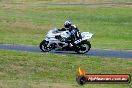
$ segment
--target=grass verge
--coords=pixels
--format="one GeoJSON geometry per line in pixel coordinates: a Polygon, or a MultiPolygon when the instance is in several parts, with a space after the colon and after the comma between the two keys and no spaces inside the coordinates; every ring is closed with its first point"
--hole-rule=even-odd
{"type": "MultiPolygon", "coordinates": [[[[0,50],[0,87],[5,88],[18,88],[16,87],[25,88],[43,88],[43,87],[47,88],[51,87],[52,88],[66,88],[81,87],[76,83],[75,78],[78,66],[81,65],[83,66],[87,73],[93,73],[112,74],[110,73],[117,74],[123,73],[126,74],[131,74],[132,76],[132,60],[127,59],[111,58],[91,57],[92,56],[86,57],[88,56],[70,55],[64,55],[49,53],[41,53],[21,52],[4,50],[0,50]]],[[[95,88],[129,88],[129,86],[132,86],[132,84],[113,84],[90,84],[82,86],[82,88],[88,88],[86,87],[95,88]]]]}

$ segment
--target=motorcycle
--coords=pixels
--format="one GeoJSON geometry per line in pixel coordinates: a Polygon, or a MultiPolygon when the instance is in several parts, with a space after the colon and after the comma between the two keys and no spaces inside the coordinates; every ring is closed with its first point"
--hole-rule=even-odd
{"type": "Polygon", "coordinates": [[[74,43],[76,44],[76,47],[75,47],[70,44],[66,42],[65,43],[65,38],[66,40],[69,36],[70,37],[68,29],[67,31],[59,31],[55,28],[53,29],[51,29],[46,36],[46,38],[41,42],[39,46],[42,51],[44,52],[48,52],[52,50],[59,51],[57,50],[64,51],[75,51],[76,53],[83,54],[89,51],[91,47],[91,45],[89,41],[88,41],[93,35],[92,33],[88,32],[83,32],[81,33],[82,39],[77,40],[76,39],[74,43]]]}

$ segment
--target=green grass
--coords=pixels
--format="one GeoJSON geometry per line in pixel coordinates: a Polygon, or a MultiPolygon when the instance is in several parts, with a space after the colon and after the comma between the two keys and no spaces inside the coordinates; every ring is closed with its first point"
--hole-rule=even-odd
{"type": "Polygon", "coordinates": [[[94,35],[91,41],[93,48],[97,48],[116,49],[124,49],[131,50],[132,48],[132,32],[131,28],[132,22],[132,10],[131,12],[132,7],[130,6],[123,6],[103,7],[91,7],[83,6],[79,7],[68,6],[70,7],[48,6],[42,4],[41,6],[40,3],[35,3],[35,6],[32,2],[31,4],[1,4],[0,7],[0,43],[24,44],[38,45],[46,34],[50,28],[56,27],[60,28],[63,27],[63,24],[65,20],[70,19],[72,20],[74,24],[76,24],[80,31],[89,31],[93,33],[94,35]]]}
{"type": "Polygon", "coordinates": [[[39,2],[47,4],[48,2],[48,4],[51,3],[69,3],[67,4],[72,3],[94,3],[107,2],[129,2],[132,0],[0,0],[2,2],[22,2],[26,3],[24,2],[28,3],[26,2],[30,3],[35,2],[39,2]]]}
{"type": "MultiPolygon", "coordinates": [[[[75,79],[78,66],[83,66],[87,73],[94,73],[99,74],[97,73],[108,74],[120,74],[122,73],[127,74],[131,74],[132,76],[132,60],[126,59],[128,60],[120,59],[108,58],[94,57],[88,56],[90,57],[85,56],[73,55],[61,55],[49,53],[36,53],[24,52],[10,51],[4,50],[0,50],[0,88],[19,88],[17,87],[24,88],[45,88],[43,87],[50,88],[56,88],[57,85],[60,88],[67,88],[80,87],[76,82],[75,79]]],[[[132,84],[107,84],[100,84],[102,85],[96,84],[88,84],[81,87],[83,88],[88,88],[86,87],[93,88],[129,88],[129,85],[131,85],[132,87],[132,84]]]]}

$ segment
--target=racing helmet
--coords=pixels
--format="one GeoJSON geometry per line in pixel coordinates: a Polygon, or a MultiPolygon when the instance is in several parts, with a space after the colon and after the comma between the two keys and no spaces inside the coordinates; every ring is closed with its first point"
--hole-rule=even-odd
{"type": "Polygon", "coordinates": [[[72,24],[72,21],[71,20],[67,20],[66,22],[65,20],[64,27],[66,28],[70,28],[72,24]]]}

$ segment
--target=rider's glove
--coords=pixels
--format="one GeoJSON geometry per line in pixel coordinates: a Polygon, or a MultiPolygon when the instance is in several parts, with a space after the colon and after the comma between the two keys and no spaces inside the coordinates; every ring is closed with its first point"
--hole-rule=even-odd
{"type": "Polygon", "coordinates": [[[60,29],[57,30],[59,31],[66,31],[66,29],[64,28],[60,29]]]}

